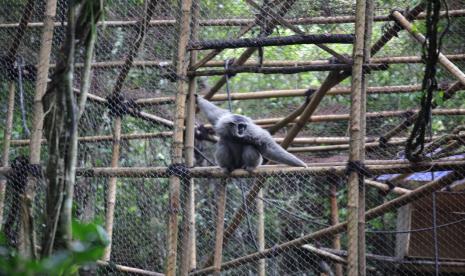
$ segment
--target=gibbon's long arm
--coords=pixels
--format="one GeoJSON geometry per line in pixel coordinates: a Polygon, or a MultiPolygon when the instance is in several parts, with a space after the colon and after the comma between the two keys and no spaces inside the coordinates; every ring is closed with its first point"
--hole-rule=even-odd
{"type": "Polygon", "coordinates": [[[305,163],[294,155],[288,152],[278,144],[274,140],[270,133],[259,126],[251,122],[249,126],[246,131],[246,136],[245,140],[252,144],[256,145],[263,157],[272,161],[292,166],[307,167],[305,163]]]}
{"type": "Polygon", "coordinates": [[[219,119],[224,116],[232,114],[228,111],[224,109],[218,107],[207,100],[206,101],[203,97],[197,96],[197,104],[200,110],[206,115],[209,122],[214,126],[215,126],[219,119]]]}

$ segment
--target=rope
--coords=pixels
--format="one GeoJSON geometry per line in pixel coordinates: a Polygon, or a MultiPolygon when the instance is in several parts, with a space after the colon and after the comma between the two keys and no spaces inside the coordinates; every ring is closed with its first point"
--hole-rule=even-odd
{"type": "Polygon", "coordinates": [[[436,77],[437,72],[436,67],[444,35],[448,31],[450,23],[448,18],[447,5],[444,0],[427,0],[427,13],[425,25],[427,29],[425,42],[423,44],[423,58],[426,64],[424,76],[422,84],[423,95],[421,101],[421,108],[411,133],[407,141],[405,153],[407,159],[413,162],[417,162],[421,160],[425,142],[425,135],[427,127],[431,127],[433,93],[438,89],[438,85],[436,77]],[[438,35],[439,22],[440,18],[441,3],[445,3],[447,23],[444,31],[438,35]]]}

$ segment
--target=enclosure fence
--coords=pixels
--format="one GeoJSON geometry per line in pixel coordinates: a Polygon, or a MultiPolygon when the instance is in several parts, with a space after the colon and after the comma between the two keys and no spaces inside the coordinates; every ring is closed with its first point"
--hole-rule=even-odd
{"type": "MultiPolygon", "coordinates": [[[[465,271],[465,139],[465,35],[465,1],[447,0],[440,13],[441,29],[449,28],[442,39],[436,75],[438,85],[432,101],[422,158],[415,163],[406,159],[405,150],[411,130],[421,113],[420,99],[424,91],[426,1],[378,1],[228,0],[130,1],[105,1],[105,9],[96,28],[96,41],[86,105],[78,124],[77,166],[73,202],[73,218],[83,222],[101,221],[110,239],[103,258],[81,269],[90,273],[117,275],[130,274],[153,275],[423,275],[462,275],[465,271]],[[197,110],[195,95],[200,95],[216,104],[251,117],[256,124],[268,130],[281,146],[304,161],[306,168],[267,163],[250,172],[240,169],[227,174],[218,167],[214,158],[215,144],[218,140],[212,126],[197,110]]],[[[5,0],[0,7],[0,115],[1,121],[0,214],[1,228],[9,245],[19,249],[32,248],[33,254],[41,256],[50,232],[46,229],[48,185],[47,172],[53,141],[47,140],[49,107],[45,95],[60,67],[67,30],[68,0],[5,0]]],[[[73,92],[79,95],[85,75],[86,57],[79,51],[75,59],[73,92]]]]}

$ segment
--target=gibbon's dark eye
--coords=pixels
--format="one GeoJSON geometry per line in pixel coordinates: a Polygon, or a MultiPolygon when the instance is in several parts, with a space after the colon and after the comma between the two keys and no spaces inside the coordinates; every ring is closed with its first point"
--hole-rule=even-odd
{"type": "Polygon", "coordinates": [[[248,125],[244,124],[241,123],[237,125],[238,131],[239,134],[243,134],[247,126],[248,125]]]}

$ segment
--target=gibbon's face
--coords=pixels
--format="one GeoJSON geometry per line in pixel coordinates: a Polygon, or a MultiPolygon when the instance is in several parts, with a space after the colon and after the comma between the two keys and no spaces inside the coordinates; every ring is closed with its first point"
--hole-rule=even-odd
{"type": "Polygon", "coordinates": [[[244,136],[247,129],[248,122],[247,119],[242,116],[238,115],[234,115],[233,114],[232,119],[228,124],[231,135],[237,137],[242,137],[244,136]]]}

